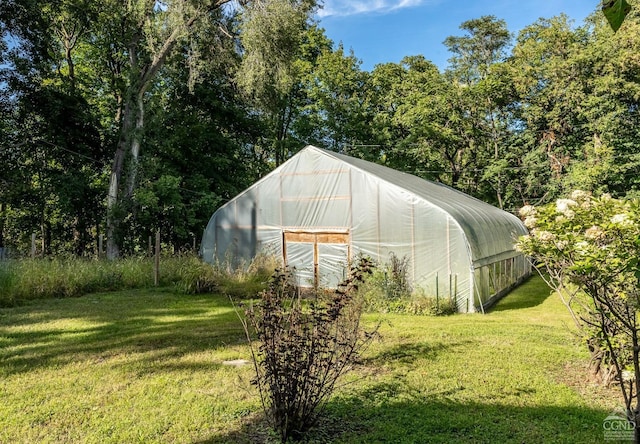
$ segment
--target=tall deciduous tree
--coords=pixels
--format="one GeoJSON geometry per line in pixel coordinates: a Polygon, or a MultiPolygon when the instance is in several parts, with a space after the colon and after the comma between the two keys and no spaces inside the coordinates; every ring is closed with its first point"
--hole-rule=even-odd
{"type": "MultiPolygon", "coordinates": [[[[79,36],[83,34],[87,20],[75,21],[79,14],[73,8],[82,9],[85,5],[79,1],[43,2],[4,2],[0,7],[0,28],[11,41],[11,47],[6,55],[0,81],[2,96],[11,111],[3,115],[8,123],[6,155],[8,164],[12,165],[7,194],[1,197],[5,214],[11,214],[11,226],[27,238],[36,227],[40,228],[43,252],[50,253],[63,248],[79,253],[90,246],[90,233],[97,225],[102,211],[96,197],[99,193],[100,162],[104,159],[97,116],[76,87],[77,77],[71,62],[79,36]]],[[[86,9],[84,15],[91,15],[86,9]]]]}
{"type": "MultiPolygon", "coordinates": [[[[284,162],[290,153],[298,147],[299,143],[291,143],[292,126],[305,101],[301,82],[306,64],[299,62],[305,55],[302,50],[306,39],[314,34],[308,34],[311,28],[310,15],[317,5],[315,0],[272,0],[259,6],[245,10],[241,26],[241,39],[244,55],[237,77],[238,84],[249,98],[254,101],[257,110],[267,123],[268,136],[265,141],[267,150],[276,166],[284,162]]],[[[308,53],[308,56],[314,57],[318,54],[308,53]]]]}
{"type": "Polygon", "coordinates": [[[495,197],[499,206],[503,207],[504,180],[500,170],[505,153],[503,148],[507,138],[509,122],[506,110],[509,100],[509,80],[498,68],[500,63],[505,60],[511,37],[504,20],[500,20],[493,16],[485,16],[464,22],[459,26],[466,34],[462,36],[450,36],[444,42],[453,56],[449,60],[450,65],[445,75],[454,87],[450,97],[459,109],[464,125],[459,126],[466,151],[472,160],[472,170],[465,171],[466,181],[466,190],[477,195],[481,193],[480,182],[488,179],[495,192],[495,197]],[[487,168],[494,173],[487,175],[487,168]]]}
{"type": "Polygon", "coordinates": [[[517,39],[509,65],[517,96],[517,116],[519,120],[520,140],[525,143],[523,152],[528,153],[522,163],[523,181],[528,186],[524,193],[531,199],[552,199],[562,193],[563,183],[572,162],[581,155],[581,142],[584,138],[584,121],[579,112],[585,101],[585,78],[588,74],[588,66],[580,60],[579,54],[585,49],[587,35],[584,29],[573,30],[567,16],[561,15],[550,19],[541,19],[522,30],[517,39]]]}
{"type": "Polygon", "coordinates": [[[303,111],[303,117],[298,121],[295,129],[299,136],[305,136],[311,142],[335,151],[348,151],[352,154],[357,151],[357,147],[368,143],[370,136],[371,115],[367,105],[365,91],[369,74],[359,69],[360,62],[353,53],[346,55],[343,48],[340,44],[337,49],[325,48],[317,58],[315,67],[310,67],[304,80],[308,102],[303,111]]]}
{"type": "Polygon", "coordinates": [[[119,208],[131,198],[136,184],[138,161],[145,128],[145,97],[167,59],[178,45],[195,35],[198,26],[211,24],[206,18],[216,13],[230,0],[214,0],[195,2],[175,0],[160,2],[153,0],[137,0],[124,3],[114,0],[103,2],[100,22],[107,27],[103,49],[111,68],[112,79],[118,104],[117,115],[119,126],[119,136],[111,169],[107,202],[107,256],[112,259],[119,255],[119,238],[118,228],[123,219],[119,208]]]}

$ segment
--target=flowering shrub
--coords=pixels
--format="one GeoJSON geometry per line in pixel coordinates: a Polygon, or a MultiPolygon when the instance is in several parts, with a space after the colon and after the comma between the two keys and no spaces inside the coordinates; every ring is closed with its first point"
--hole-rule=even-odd
{"type": "MultiPolygon", "coordinates": [[[[517,248],[533,258],[535,265],[552,288],[558,291],[573,317],[592,353],[596,370],[619,383],[630,420],[640,427],[640,411],[637,396],[640,379],[640,346],[637,313],[640,306],[640,207],[638,202],[614,199],[605,194],[597,198],[583,191],[574,191],[569,199],[560,199],[554,204],[539,207],[525,206],[519,212],[530,232],[528,236],[520,237],[517,248]]],[[[637,437],[640,429],[636,428],[637,437]]]]}

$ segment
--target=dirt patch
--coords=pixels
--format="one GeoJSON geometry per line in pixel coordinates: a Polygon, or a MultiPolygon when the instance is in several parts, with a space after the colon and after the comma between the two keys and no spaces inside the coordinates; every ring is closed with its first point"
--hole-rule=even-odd
{"type": "Polygon", "coordinates": [[[588,361],[573,361],[565,364],[554,376],[554,380],[571,388],[581,395],[588,403],[606,410],[623,404],[623,401],[619,386],[615,383],[607,386],[602,384],[599,379],[590,372],[588,361]]]}

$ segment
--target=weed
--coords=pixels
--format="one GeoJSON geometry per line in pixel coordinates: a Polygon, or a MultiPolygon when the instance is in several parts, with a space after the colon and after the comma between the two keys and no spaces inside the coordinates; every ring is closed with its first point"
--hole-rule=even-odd
{"type": "Polygon", "coordinates": [[[408,271],[409,262],[407,257],[399,258],[392,252],[389,262],[375,267],[371,278],[367,280],[360,292],[366,311],[384,313],[402,313],[420,315],[448,315],[457,312],[455,300],[428,295],[420,288],[413,289],[410,282],[408,271]]]}

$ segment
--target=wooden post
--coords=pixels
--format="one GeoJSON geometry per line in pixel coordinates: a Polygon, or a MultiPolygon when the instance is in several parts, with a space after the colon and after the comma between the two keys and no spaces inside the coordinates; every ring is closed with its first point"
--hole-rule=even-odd
{"type": "Polygon", "coordinates": [[[192,251],[195,255],[196,251],[196,239],[195,234],[192,234],[192,251]]]}
{"type": "Polygon", "coordinates": [[[155,252],[154,275],[154,285],[157,286],[159,285],[159,277],[160,255],[160,229],[158,228],[156,232],[155,252]]]}
{"type": "Polygon", "coordinates": [[[100,234],[98,240],[98,259],[101,259],[103,256],[103,247],[104,235],[102,234],[100,234]]]}
{"type": "Polygon", "coordinates": [[[34,231],[31,236],[31,258],[32,260],[35,259],[36,251],[36,234],[34,231]]]}

